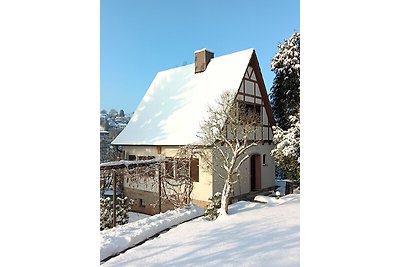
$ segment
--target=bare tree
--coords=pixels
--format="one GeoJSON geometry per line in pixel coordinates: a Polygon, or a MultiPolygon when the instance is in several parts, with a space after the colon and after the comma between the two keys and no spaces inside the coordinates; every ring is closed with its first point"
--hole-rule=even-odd
{"type": "Polygon", "coordinates": [[[249,157],[247,153],[248,149],[257,145],[256,140],[251,140],[251,137],[258,127],[259,115],[244,102],[236,101],[236,92],[225,91],[220,97],[214,106],[209,106],[208,111],[208,115],[201,125],[201,129],[198,136],[201,138],[203,144],[213,149],[216,153],[213,160],[210,156],[210,151],[202,150],[202,157],[209,169],[215,173],[225,181],[222,193],[220,212],[227,214],[229,201],[233,190],[233,184],[238,181],[240,175],[239,168],[249,157]],[[216,161],[222,168],[216,168],[216,161]]]}

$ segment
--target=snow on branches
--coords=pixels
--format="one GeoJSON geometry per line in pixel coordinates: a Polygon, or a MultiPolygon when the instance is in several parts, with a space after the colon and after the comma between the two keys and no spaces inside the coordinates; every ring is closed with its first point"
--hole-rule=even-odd
{"type": "Polygon", "coordinates": [[[271,88],[271,92],[270,96],[271,100],[272,108],[276,123],[282,129],[287,130],[290,125],[289,116],[293,116],[299,112],[300,106],[300,33],[295,33],[287,40],[285,40],[283,44],[278,45],[279,50],[271,62],[271,70],[274,71],[275,75],[271,88]]]}
{"type": "Polygon", "coordinates": [[[279,51],[272,60],[271,65],[271,70],[278,74],[282,74],[287,75],[296,74],[300,77],[300,34],[296,32],[287,40],[282,44],[278,45],[279,51]]]}
{"type": "Polygon", "coordinates": [[[299,185],[300,181],[300,121],[298,113],[297,116],[291,116],[289,117],[291,125],[288,130],[283,130],[279,127],[273,125],[274,135],[274,143],[276,144],[276,148],[271,151],[271,154],[275,160],[277,164],[285,173],[288,177],[293,180],[295,184],[299,185]]]}
{"type": "MultiPolygon", "coordinates": [[[[109,197],[104,198],[100,198],[100,231],[107,229],[113,228],[113,200],[109,197]]],[[[118,197],[116,199],[116,225],[121,225],[125,224],[129,222],[128,209],[129,211],[129,202],[127,197],[122,198],[118,197]]]]}

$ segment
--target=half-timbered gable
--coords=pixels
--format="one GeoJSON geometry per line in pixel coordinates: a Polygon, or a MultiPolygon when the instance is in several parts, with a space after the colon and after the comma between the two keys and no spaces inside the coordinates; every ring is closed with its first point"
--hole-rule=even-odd
{"type": "Polygon", "coordinates": [[[236,100],[238,106],[242,106],[249,112],[257,114],[258,118],[258,126],[252,138],[253,140],[258,141],[272,143],[273,137],[272,130],[272,126],[275,125],[269,100],[266,92],[266,88],[262,78],[255,52],[254,52],[247,67],[237,93],[236,100]]]}

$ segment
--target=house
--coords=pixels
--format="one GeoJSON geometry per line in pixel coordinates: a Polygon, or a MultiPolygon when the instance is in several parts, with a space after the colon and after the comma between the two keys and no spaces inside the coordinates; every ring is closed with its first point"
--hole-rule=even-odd
{"type": "MultiPolygon", "coordinates": [[[[113,140],[112,145],[118,146],[118,149],[123,151],[123,159],[128,160],[142,160],[157,159],[175,156],[180,146],[190,144],[199,144],[198,134],[200,123],[205,119],[207,109],[225,90],[237,91],[236,100],[245,103],[247,107],[259,114],[260,120],[260,127],[254,134],[254,139],[258,142],[257,146],[251,148],[248,152],[251,156],[242,166],[240,170],[240,182],[235,184],[233,193],[235,197],[257,190],[275,187],[275,163],[269,152],[275,147],[272,143],[273,136],[272,127],[275,123],[256,54],[254,49],[249,49],[218,57],[214,57],[214,53],[206,49],[195,51],[195,63],[159,72],[154,79],[124,130],[113,140]]],[[[194,183],[192,195],[192,202],[204,208],[208,203],[208,198],[217,192],[221,192],[223,188],[223,181],[217,177],[216,173],[207,171],[203,168],[205,163],[200,158],[192,168],[198,168],[192,172],[194,183]]],[[[156,190],[135,188],[126,185],[125,194],[134,199],[140,196],[140,205],[143,206],[150,202],[145,200],[155,198],[156,190]]],[[[215,166],[220,166],[220,162],[214,162],[215,166]]]]}

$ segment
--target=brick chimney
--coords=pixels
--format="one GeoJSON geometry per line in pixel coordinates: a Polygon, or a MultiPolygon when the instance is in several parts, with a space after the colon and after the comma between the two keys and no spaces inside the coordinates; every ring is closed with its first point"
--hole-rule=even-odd
{"type": "Polygon", "coordinates": [[[214,57],[214,53],[210,51],[209,51],[205,48],[203,48],[203,49],[195,51],[195,73],[199,73],[205,71],[210,60],[214,57]]]}

